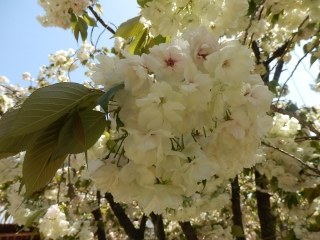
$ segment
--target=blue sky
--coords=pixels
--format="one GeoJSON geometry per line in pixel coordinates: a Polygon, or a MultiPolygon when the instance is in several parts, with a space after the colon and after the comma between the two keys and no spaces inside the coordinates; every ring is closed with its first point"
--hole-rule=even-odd
{"type": "MultiPolygon", "coordinates": [[[[78,45],[71,31],[55,27],[43,28],[36,19],[36,15],[44,14],[44,10],[39,6],[36,0],[27,1],[19,0],[11,0],[9,1],[0,1],[0,7],[1,11],[0,18],[1,25],[0,30],[0,76],[6,76],[13,84],[18,83],[25,85],[28,84],[20,79],[23,72],[30,72],[35,79],[39,72],[39,67],[43,65],[49,65],[48,55],[59,50],[67,50],[72,47],[76,51],[81,43],[81,38],[78,45]]],[[[104,14],[102,17],[106,23],[111,22],[117,26],[128,19],[137,16],[139,12],[138,6],[134,0],[118,0],[116,1],[100,1],[102,5],[104,14]]],[[[109,38],[112,36],[107,30],[99,40],[100,46],[107,46],[110,50],[113,45],[114,40],[109,38]]],[[[81,74],[75,74],[71,75],[73,81],[82,82],[88,77],[83,76],[81,70],[81,74]]],[[[101,25],[94,31],[98,34],[104,29],[101,25]]]]}
{"type": "MultiPolygon", "coordinates": [[[[35,79],[38,74],[40,66],[49,64],[48,55],[59,50],[78,49],[79,45],[74,38],[70,30],[65,30],[54,27],[45,28],[40,25],[36,19],[37,15],[44,13],[43,9],[38,5],[36,0],[28,1],[15,0],[1,1],[0,6],[1,11],[0,18],[1,25],[0,50],[0,76],[5,76],[14,84],[19,83],[25,86],[28,84],[20,79],[23,72],[30,72],[35,79]]],[[[314,83],[311,76],[316,77],[319,71],[318,63],[315,63],[310,70],[308,57],[304,62],[306,69],[301,65],[298,69],[297,73],[288,83],[291,93],[287,98],[292,100],[300,105],[304,103],[308,105],[320,104],[320,95],[310,90],[309,84],[314,83]]],[[[105,22],[111,22],[117,26],[128,19],[137,15],[139,10],[135,0],[128,0],[106,1],[100,1],[103,7],[104,14],[102,17],[105,22]]],[[[110,49],[113,44],[110,33],[106,31],[102,36],[100,40],[100,46],[106,46],[110,49]]],[[[282,78],[282,82],[289,76],[289,72],[292,71],[298,58],[293,54],[293,61],[286,67],[289,71],[284,71],[282,78]]],[[[82,82],[88,78],[83,75],[83,71],[78,71],[78,73],[71,74],[72,81],[82,82]]],[[[300,56],[304,55],[300,48],[295,52],[300,56]]],[[[100,26],[95,32],[98,34],[104,29],[100,26]]]]}

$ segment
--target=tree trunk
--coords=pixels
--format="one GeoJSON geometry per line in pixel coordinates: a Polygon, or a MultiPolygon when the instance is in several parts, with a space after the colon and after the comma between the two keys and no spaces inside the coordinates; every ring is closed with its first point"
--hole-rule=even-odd
{"type": "MultiPolygon", "coordinates": [[[[238,175],[237,175],[234,180],[235,181],[231,182],[232,192],[232,197],[231,199],[232,203],[233,217],[233,221],[235,226],[239,226],[242,230],[243,234],[244,232],[242,220],[242,215],[240,197],[240,188],[238,180],[238,175]]],[[[236,237],[237,240],[243,240],[247,239],[243,236],[244,237],[236,237]]]]}
{"type": "MultiPolygon", "coordinates": [[[[267,193],[260,191],[257,188],[256,193],[257,205],[260,224],[261,230],[261,235],[262,239],[271,240],[276,240],[276,230],[275,217],[271,215],[273,214],[271,212],[270,195],[267,193]]],[[[259,172],[255,170],[255,178],[256,186],[261,189],[265,189],[265,184],[263,183],[267,180],[265,176],[261,176],[259,172]]]]}

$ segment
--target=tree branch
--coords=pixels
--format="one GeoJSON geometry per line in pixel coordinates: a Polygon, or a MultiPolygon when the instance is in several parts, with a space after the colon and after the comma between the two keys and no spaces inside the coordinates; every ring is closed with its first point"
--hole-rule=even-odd
{"type": "Polygon", "coordinates": [[[258,11],[259,8],[263,5],[266,0],[262,0],[251,15],[249,23],[246,29],[245,28],[245,33],[244,38],[242,44],[242,45],[246,45],[245,44],[248,34],[248,32],[251,26],[257,11],[258,11]]]}
{"type": "Polygon", "coordinates": [[[165,235],[163,222],[162,215],[154,214],[152,211],[150,215],[151,219],[151,220],[154,226],[154,231],[157,238],[157,240],[165,240],[165,235]]]}
{"type": "Polygon", "coordinates": [[[140,221],[140,224],[139,231],[142,236],[144,236],[146,225],[146,223],[148,218],[144,213],[140,221]]]}
{"type": "Polygon", "coordinates": [[[93,215],[95,220],[98,224],[97,225],[98,228],[95,234],[96,235],[98,236],[98,240],[106,240],[106,235],[104,230],[103,219],[102,221],[102,216],[100,208],[100,197],[101,199],[100,191],[97,191],[97,199],[99,207],[93,211],[92,212],[93,215]]]}
{"type": "MultiPolygon", "coordinates": [[[[242,219],[241,203],[240,198],[240,188],[238,180],[238,174],[233,181],[231,183],[232,197],[231,197],[233,216],[233,222],[235,226],[240,226],[244,234],[242,219]]],[[[236,237],[237,240],[243,240],[247,239],[243,236],[244,237],[236,237]]]]}
{"type": "Polygon", "coordinates": [[[280,152],[296,160],[304,166],[313,172],[317,174],[318,174],[319,177],[320,175],[320,170],[319,170],[316,168],[314,168],[310,166],[304,162],[300,159],[293,155],[289,153],[284,150],[277,147],[275,147],[265,142],[261,142],[262,144],[263,145],[264,145],[268,147],[272,148],[279,151],[280,152]]]}
{"type": "Polygon", "coordinates": [[[307,136],[303,137],[297,137],[294,139],[296,143],[297,142],[301,142],[307,140],[320,140],[320,137],[316,136],[307,136]]]}
{"type": "Polygon", "coordinates": [[[272,56],[265,61],[265,64],[269,64],[275,59],[279,57],[281,57],[281,59],[278,60],[282,60],[282,56],[283,57],[286,52],[286,51],[289,46],[290,41],[286,41],[283,45],[276,49],[277,50],[273,52],[272,56]]]}
{"type": "Polygon", "coordinates": [[[281,58],[278,62],[277,66],[275,71],[273,80],[277,81],[278,82],[280,78],[280,76],[282,72],[284,62],[281,58]]]}
{"type": "Polygon", "coordinates": [[[94,10],[92,6],[87,7],[89,8],[89,9],[93,14],[97,20],[99,22],[110,32],[113,34],[115,34],[115,31],[103,21],[96,11],[94,10]]]}
{"type": "Polygon", "coordinates": [[[315,133],[317,137],[320,137],[320,131],[319,131],[311,124],[305,121],[297,115],[295,113],[286,111],[283,109],[279,108],[274,105],[271,105],[270,109],[274,111],[285,115],[287,115],[296,119],[303,125],[307,126],[310,130],[311,132],[315,133]]]}
{"type": "Polygon", "coordinates": [[[185,235],[187,240],[198,240],[198,238],[190,222],[191,221],[185,222],[180,222],[179,220],[179,224],[182,230],[185,235]]]}
{"type": "Polygon", "coordinates": [[[109,203],[110,206],[118,220],[120,224],[123,228],[126,233],[129,237],[131,239],[137,240],[141,240],[144,239],[144,232],[140,231],[140,229],[136,229],[131,221],[128,217],[123,209],[119,203],[115,203],[112,195],[110,194],[112,193],[107,193],[106,192],[105,197],[109,203]]]}

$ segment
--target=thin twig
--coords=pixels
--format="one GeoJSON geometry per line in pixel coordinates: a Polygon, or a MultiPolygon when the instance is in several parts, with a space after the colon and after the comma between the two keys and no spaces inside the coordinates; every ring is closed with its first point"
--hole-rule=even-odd
{"type": "Polygon", "coordinates": [[[90,35],[90,41],[92,46],[94,46],[93,40],[92,39],[93,35],[94,27],[92,27],[90,35]]]}
{"type": "Polygon", "coordinates": [[[115,34],[115,31],[103,21],[96,11],[94,10],[92,6],[87,7],[89,8],[89,9],[93,14],[97,20],[98,21],[110,32],[113,34],[115,34]]]}
{"type": "Polygon", "coordinates": [[[284,109],[279,108],[274,105],[271,105],[270,108],[275,112],[281,113],[282,114],[287,115],[296,119],[303,125],[307,126],[310,130],[311,131],[317,135],[317,137],[320,137],[320,131],[319,131],[311,124],[305,121],[299,116],[292,112],[285,111],[284,109]]]}
{"type": "Polygon", "coordinates": [[[263,5],[266,0],[262,0],[259,5],[254,11],[251,15],[249,23],[246,29],[245,28],[245,33],[244,38],[242,44],[242,45],[246,45],[245,44],[248,34],[248,32],[251,26],[257,11],[258,11],[259,8],[263,5]]]}
{"type": "Polygon", "coordinates": [[[317,174],[318,174],[318,178],[320,175],[320,170],[317,169],[310,166],[304,162],[299,158],[293,155],[282,149],[271,145],[267,143],[262,141],[261,144],[274,149],[294,159],[300,163],[311,171],[317,174]]]}
{"type": "Polygon", "coordinates": [[[297,142],[301,142],[307,140],[320,140],[320,137],[318,136],[307,136],[303,137],[298,137],[294,139],[296,143],[297,142]]]}
{"type": "MultiPolygon", "coordinates": [[[[284,83],[283,85],[285,85],[290,79],[293,75],[299,65],[304,58],[313,50],[314,46],[308,50],[304,55],[303,57],[298,60],[300,61],[298,61],[290,75],[284,83]]],[[[280,98],[283,91],[283,89],[281,89],[277,102],[278,102],[280,98]]],[[[279,59],[278,63],[280,61],[279,59]]]]}
{"type": "MultiPolygon", "coordinates": [[[[288,52],[287,51],[290,47],[292,43],[294,38],[297,34],[305,22],[309,19],[309,14],[302,22],[298,27],[298,28],[297,32],[293,33],[292,37],[282,46],[275,51],[272,57],[266,60],[265,63],[268,64],[272,61],[277,57],[279,57],[278,54],[274,54],[279,50],[283,50],[281,55],[280,58],[275,65],[275,67],[274,65],[270,71],[269,69],[269,73],[277,66],[279,61],[283,59],[284,55],[288,52]]],[[[268,74],[264,75],[267,76],[267,75],[268,74]]],[[[264,78],[263,80],[265,80],[264,78]]]]}
{"type": "MultiPolygon", "coordinates": [[[[261,19],[262,13],[264,9],[264,6],[262,6],[262,7],[259,14],[258,19],[258,23],[261,19]]],[[[248,47],[249,46],[251,46],[253,39],[253,37],[255,33],[252,33],[248,47]]]]}
{"type": "Polygon", "coordinates": [[[97,46],[97,45],[101,36],[105,31],[107,29],[103,29],[103,30],[99,35],[96,41],[95,48],[96,50],[97,46]]]}
{"type": "Polygon", "coordinates": [[[17,95],[15,94],[19,93],[19,91],[10,89],[10,88],[4,85],[0,85],[0,87],[6,88],[5,89],[10,91],[10,93],[11,91],[13,95],[14,93],[14,97],[21,101],[25,100],[21,97],[20,97],[17,95]]]}

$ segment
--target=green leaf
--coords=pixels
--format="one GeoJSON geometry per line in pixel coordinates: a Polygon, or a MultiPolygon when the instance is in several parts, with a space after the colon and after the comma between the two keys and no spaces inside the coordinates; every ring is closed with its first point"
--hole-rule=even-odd
{"type": "Polygon", "coordinates": [[[81,36],[83,42],[85,41],[87,37],[87,33],[88,25],[85,20],[81,17],[79,17],[78,20],[78,26],[81,36]]]}
{"type": "Polygon", "coordinates": [[[38,131],[48,126],[69,112],[75,107],[82,104],[89,99],[98,98],[102,93],[95,90],[89,89],[80,84],[68,82],[69,83],[58,83],[39,89],[32,93],[30,97],[23,103],[19,111],[9,132],[7,132],[6,137],[19,136],[38,131]]]}
{"type": "Polygon", "coordinates": [[[319,229],[320,227],[320,215],[319,215],[317,216],[316,216],[315,220],[316,218],[316,224],[319,229]]]}
{"type": "Polygon", "coordinates": [[[72,23],[76,23],[78,20],[78,19],[77,15],[73,13],[68,13],[72,16],[71,17],[70,19],[72,23]]]}
{"type": "Polygon", "coordinates": [[[18,231],[18,233],[23,231],[31,226],[32,226],[32,225],[36,220],[36,219],[40,218],[45,215],[45,212],[46,214],[48,208],[43,208],[39,210],[30,215],[27,219],[25,224],[24,224],[23,228],[18,231]]]}
{"type": "Polygon", "coordinates": [[[78,25],[78,21],[74,26],[74,36],[77,42],[78,42],[79,37],[79,33],[80,31],[78,25]]]}
{"type": "Polygon", "coordinates": [[[142,51],[141,51],[144,46],[146,42],[147,38],[148,29],[145,29],[139,33],[135,38],[134,41],[131,42],[129,47],[128,50],[131,54],[140,55],[142,54],[142,51]]]}
{"type": "Polygon", "coordinates": [[[274,24],[279,20],[280,14],[280,13],[276,14],[273,14],[270,20],[271,23],[274,24]]]}
{"type": "Polygon", "coordinates": [[[50,161],[51,155],[55,146],[57,143],[59,135],[59,131],[65,122],[66,118],[67,117],[63,117],[51,124],[45,129],[43,131],[40,136],[36,141],[32,148],[27,151],[24,159],[22,172],[23,174],[22,178],[26,186],[26,191],[25,195],[26,197],[30,196],[33,192],[37,191],[46,186],[46,185],[52,178],[55,174],[57,170],[65,160],[66,155],[54,161],[50,161]]]}
{"type": "Polygon", "coordinates": [[[143,7],[147,4],[146,3],[153,1],[151,0],[137,0],[138,5],[142,7],[143,7]]]}
{"type": "Polygon", "coordinates": [[[161,36],[163,35],[159,35],[155,38],[149,38],[148,42],[145,47],[144,51],[145,53],[149,53],[149,49],[156,45],[158,45],[162,43],[164,43],[168,41],[168,43],[170,39],[167,39],[168,38],[161,36]]]}
{"type": "Polygon", "coordinates": [[[144,26],[140,21],[141,16],[137,16],[137,17],[132,18],[125,22],[120,25],[113,37],[121,37],[125,39],[132,37],[137,36],[144,27],[144,26]]]}
{"type": "Polygon", "coordinates": [[[31,235],[30,238],[30,240],[34,240],[33,239],[35,235],[38,231],[39,229],[35,227],[35,229],[34,227],[31,235]]]}
{"type": "Polygon", "coordinates": [[[247,14],[247,16],[251,16],[254,12],[255,11],[257,6],[256,5],[255,1],[254,0],[250,0],[252,1],[249,1],[249,6],[247,14]]]}
{"type": "Polygon", "coordinates": [[[314,55],[311,55],[310,60],[310,68],[318,58],[314,55]]]}
{"type": "Polygon", "coordinates": [[[278,91],[277,87],[281,85],[278,84],[278,82],[279,81],[273,80],[267,83],[267,85],[269,90],[277,95],[278,95],[278,91]]]}
{"type": "Polygon", "coordinates": [[[92,17],[87,14],[89,13],[85,13],[83,16],[83,18],[89,26],[91,26],[96,27],[97,25],[96,20],[92,17]]]}
{"type": "Polygon", "coordinates": [[[295,103],[289,102],[285,109],[287,111],[291,112],[295,112],[300,109],[294,104],[295,103]]]}
{"type": "Polygon", "coordinates": [[[83,152],[92,147],[97,141],[103,133],[105,129],[107,123],[105,118],[105,114],[100,112],[91,110],[87,110],[79,113],[79,117],[82,124],[85,136],[85,149],[81,146],[75,135],[81,135],[78,133],[75,134],[74,123],[74,117],[70,118],[62,128],[59,135],[58,143],[53,152],[51,159],[55,159],[68,154],[74,154],[83,152]]]}
{"type": "Polygon", "coordinates": [[[272,179],[270,181],[270,185],[273,192],[277,191],[278,187],[279,189],[278,185],[278,181],[276,177],[272,177],[272,179]]]}
{"type": "Polygon", "coordinates": [[[116,129],[118,132],[119,128],[120,128],[124,126],[124,124],[121,120],[118,113],[117,115],[116,113],[116,129]]]}
{"type": "Polygon", "coordinates": [[[298,240],[295,235],[294,231],[291,229],[288,234],[288,235],[281,239],[284,240],[298,240]]]}
{"type": "Polygon", "coordinates": [[[314,201],[313,200],[320,196],[320,185],[318,185],[314,188],[305,188],[301,193],[302,196],[306,198],[307,198],[309,204],[310,204],[314,201]]]}
{"type": "Polygon", "coordinates": [[[292,206],[298,206],[299,202],[300,203],[297,193],[288,193],[290,192],[286,193],[286,195],[284,199],[285,201],[285,203],[289,209],[292,209],[292,206]]]}
{"type": "Polygon", "coordinates": [[[308,44],[305,44],[303,47],[304,54],[305,53],[309,52],[308,51],[308,44]]]}
{"type": "Polygon", "coordinates": [[[99,13],[103,15],[103,13],[102,6],[100,4],[96,4],[96,8],[99,13]]]}
{"type": "Polygon", "coordinates": [[[315,148],[316,152],[319,153],[320,153],[320,145],[318,141],[311,141],[310,144],[311,147],[315,148]]]}
{"type": "Polygon", "coordinates": [[[7,133],[8,133],[12,126],[14,121],[15,120],[17,115],[18,115],[19,109],[10,109],[1,117],[0,124],[0,138],[6,134],[7,133]]]}
{"type": "Polygon", "coordinates": [[[42,131],[38,131],[21,136],[15,136],[7,138],[2,139],[2,141],[0,138],[0,159],[3,158],[15,155],[30,148],[36,140],[40,134],[41,132],[42,131]]]}
{"type": "Polygon", "coordinates": [[[236,237],[244,237],[244,235],[243,231],[241,227],[237,225],[233,225],[235,226],[232,226],[232,229],[231,234],[236,237]]]}
{"type": "Polygon", "coordinates": [[[112,87],[105,93],[100,97],[97,100],[98,104],[104,109],[105,113],[108,113],[108,107],[110,99],[114,96],[115,93],[124,88],[124,84],[120,84],[112,87]]]}
{"type": "Polygon", "coordinates": [[[86,149],[86,141],[85,130],[80,116],[78,111],[75,111],[75,113],[73,117],[73,131],[75,138],[83,150],[84,152],[86,149]]]}

